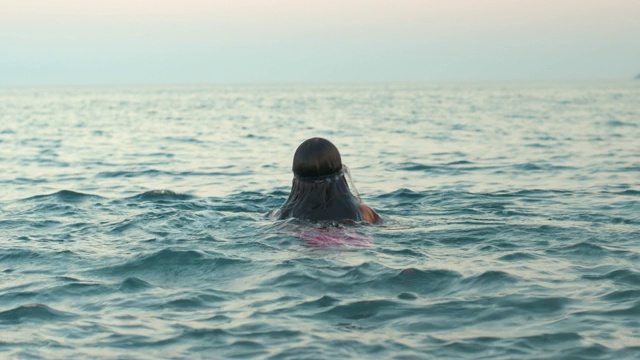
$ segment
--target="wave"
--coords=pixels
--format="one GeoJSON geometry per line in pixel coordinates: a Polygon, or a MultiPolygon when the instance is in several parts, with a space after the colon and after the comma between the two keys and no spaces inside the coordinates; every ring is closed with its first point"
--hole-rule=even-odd
{"type": "Polygon", "coordinates": [[[619,284],[623,284],[635,286],[640,286],[640,271],[636,271],[629,269],[618,269],[605,274],[597,275],[583,275],[582,278],[589,280],[609,280],[619,284]]]}
{"type": "Polygon", "coordinates": [[[599,317],[603,318],[616,317],[624,317],[624,318],[640,316],[640,300],[635,300],[629,305],[623,303],[625,307],[621,307],[621,304],[613,304],[605,310],[589,310],[577,312],[573,313],[572,315],[580,317],[599,317]]]}
{"type": "Polygon", "coordinates": [[[461,274],[455,271],[438,269],[428,270],[422,270],[414,268],[405,268],[395,275],[382,281],[384,286],[388,286],[396,291],[403,292],[414,292],[420,294],[432,295],[436,293],[451,290],[454,285],[462,278],[461,274]]]}
{"type": "Polygon", "coordinates": [[[132,260],[122,265],[117,266],[112,268],[115,269],[124,267],[129,268],[147,268],[165,264],[180,264],[189,265],[197,262],[205,258],[206,256],[203,252],[192,250],[178,250],[167,248],[132,260]]]}
{"type": "Polygon", "coordinates": [[[555,147],[557,145],[553,144],[549,144],[533,143],[529,143],[525,145],[524,146],[532,148],[541,149],[551,149],[555,147]]]}
{"type": "Polygon", "coordinates": [[[262,215],[280,206],[284,201],[288,195],[288,191],[275,190],[269,193],[264,193],[252,191],[244,191],[237,193],[225,198],[209,198],[209,208],[213,210],[228,212],[236,212],[259,213],[262,215]]]}
{"type": "Polygon", "coordinates": [[[413,172],[424,172],[438,174],[444,174],[455,175],[461,172],[495,169],[495,166],[469,166],[471,165],[476,165],[472,162],[463,160],[445,163],[429,165],[415,162],[408,162],[392,165],[394,170],[397,170],[413,172]]]}
{"type": "Polygon", "coordinates": [[[608,121],[605,125],[609,127],[638,127],[638,124],[629,122],[626,122],[618,120],[610,120],[612,121],[608,121]]]}
{"type": "Polygon", "coordinates": [[[172,136],[168,136],[163,138],[163,140],[182,143],[194,143],[198,144],[203,143],[203,141],[192,137],[186,137],[172,136]]]}
{"type": "Polygon", "coordinates": [[[459,175],[466,172],[479,171],[493,171],[496,173],[503,173],[509,170],[521,172],[521,171],[530,172],[553,172],[569,170],[577,170],[575,166],[556,165],[546,162],[531,162],[509,165],[478,165],[470,161],[462,160],[441,164],[433,164],[429,165],[415,162],[408,162],[392,165],[393,169],[397,170],[413,172],[425,172],[440,175],[451,175],[449,176],[459,175]]]}
{"type": "Polygon", "coordinates": [[[30,304],[24,305],[8,310],[0,312],[0,323],[5,323],[18,324],[26,322],[46,322],[68,320],[77,317],[77,315],[72,313],[56,310],[46,305],[37,303],[35,304],[30,304]]]}
{"type": "MultiPolygon", "coordinates": [[[[433,352],[436,357],[449,357],[453,354],[472,353],[476,356],[491,358],[507,359],[518,358],[535,358],[540,349],[544,349],[546,354],[551,356],[551,358],[565,358],[566,349],[570,349],[575,352],[578,349],[583,350],[588,347],[583,346],[584,342],[584,338],[578,333],[574,332],[551,332],[525,336],[484,336],[470,337],[460,340],[456,340],[437,345],[433,352]]],[[[576,358],[585,358],[579,356],[576,358]]]]}
{"type": "Polygon", "coordinates": [[[401,188],[396,190],[378,195],[374,198],[379,199],[386,199],[390,198],[401,199],[420,199],[428,195],[428,192],[419,192],[409,189],[405,188],[401,188]]]}
{"type": "Polygon", "coordinates": [[[550,172],[562,170],[575,170],[578,168],[571,166],[554,165],[549,163],[540,163],[529,162],[525,163],[517,164],[511,166],[512,169],[520,171],[543,171],[550,172]]]}
{"type": "Polygon", "coordinates": [[[71,297],[88,296],[90,297],[95,296],[103,296],[115,292],[115,288],[107,284],[97,282],[81,281],[74,281],[69,283],[40,290],[40,295],[53,298],[66,299],[71,297]]]}
{"type": "Polygon", "coordinates": [[[603,315],[610,316],[633,317],[637,317],[640,316],[640,301],[636,301],[630,306],[625,308],[605,311],[603,315]]]}
{"type": "Polygon", "coordinates": [[[461,284],[469,288],[479,288],[483,291],[488,291],[497,287],[514,286],[522,280],[518,277],[503,271],[489,270],[478,275],[469,277],[462,279],[461,284]]]}
{"type": "Polygon", "coordinates": [[[277,286],[278,288],[287,289],[287,288],[306,289],[315,292],[322,292],[327,291],[331,288],[330,284],[326,282],[320,277],[305,273],[298,273],[288,272],[284,273],[280,272],[278,274],[264,281],[262,281],[260,285],[267,287],[273,287],[277,286]]]}
{"type": "Polygon", "coordinates": [[[606,294],[600,297],[602,300],[618,302],[629,300],[635,300],[640,299],[640,289],[633,289],[629,290],[616,290],[606,294]]]}
{"type": "Polygon", "coordinates": [[[171,201],[176,200],[176,201],[193,199],[195,197],[190,195],[177,193],[170,190],[151,190],[128,198],[126,199],[141,201],[171,201]]]}
{"type": "Polygon", "coordinates": [[[49,180],[42,178],[34,178],[20,177],[16,177],[18,178],[4,180],[0,180],[0,184],[9,184],[22,185],[26,184],[28,185],[43,184],[48,182],[49,180]]]}
{"type": "Polygon", "coordinates": [[[542,189],[521,189],[510,191],[500,190],[493,193],[486,193],[487,196],[504,197],[527,198],[551,198],[559,196],[568,195],[575,195],[580,193],[572,190],[542,189]]]}
{"type": "Polygon", "coordinates": [[[539,258],[539,256],[535,254],[528,252],[513,252],[502,256],[497,259],[499,260],[508,262],[523,261],[528,261],[533,260],[539,258]]]}
{"type": "Polygon", "coordinates": [[[314,315],[316,317],[326,318],[335,317],[350,320],[360,320],[370,318],[386,312],[391,312],[395,313],[406,308],[406,306],[401,302],[390,300],[363,300],[349,303],[350,304],[338,305],[334,306],[330,309],[314,315]]]}
{"type": "MultiPolygon", "coordinates": [[[[224,329],[216,328],[185,328],[179,330],[179,334],[175,335],[159,340],[152,337],[139,335],[133,335],[129,333],[122,334],[116,333],[104,338],[98,345],[120,348],[131,349],[138,349],[140,348],[151,349],[156,347],[161,348],[166,348],[175,345],[183,346],[187,344],[195,342],[205,344],[218,354],[221,350],[228,347],[234,336],[224,329]]],[[[200,351],[204,351],[201,347],[200,351]]]]}
{"type": "Polygon", "coordinates": [[[524,313],[528,313],[545,314],[562,312],[566,310],[568,305],[574,302],[571,298],[558,296],[548,296],[546,297],[514,295],[499,299],[498,303],[506,307],[518,309],[524,313]]]}
{"type": "Polygon", "coordinates": [[[640,190],[639,190],[630,189],[619,192],[614,192],[611,194],[617,195],[621,195],[636,196],[640,196],[640,190]]]}
{"type": "Polygon", "coordinates": [[[88,200],[103,199],[102,197],[97,195],[78,192],[70,190],[62,190],[57,192],[49,194],[42,195],[38,195],[23,199],[23,201],[44,200],[54,200],[59,202],[68,203],[79,203],[88,200]]]}
{"type": "Polygon", "coordinates": [[[145,289],[153,288],[153,285],[148,282],[143,280],[136,277],[128,277],[122,281],[119,287],[119,290],[126,293],[137,292],[147,290],[145,289]]]}
{"type": "Polygon", "coordinates": [[[143,177],[171,176],[178,177],[201,176],[213,177],[220,176],[226,176],[230,177],[250,175],[254,174],[254,172],[249,170],[240,172],[213,172],[191,171],[171,171],[154,169],[136,170],[107,171],[100,172],[95,176],[98,178],[118,178],[122,177],[126,178],[143,177]]]}
{"type": "Polygon", "coordinates": [[[583,241],[578,243],[573,244],[566,246],[548,249],[549,250],[544,251],[549,254],[561,254],[567,256],[593,257],[597,257],[599,258],[607,256],[613,256],[619,253],[622,255],[627,252],[622,251],[610,250],[604,247],[599,245],[592,242],[583,241]]]}
{"type": "Polygon", "coordinates": [[[409,210],[409,215],[413,215],[414,210],[421,214],[425,214],[425,207],[436,207],[429,210],[438,216],[444,210],[451,211],[451,215],[478,215],[492,213],[505,217],[539,216],[538,212],[523,206],[517,206],[516,200],[528,203],[539,203],[558,204],[561,199],[579,196],[587,196],[589,193],[568,190],[542,189],[498,190],[494,192],[472,192],[461,190],[456,191],[448,190],[435,191],[431,190],[420,191],[404,188],[379,194],[372,197],[373,202],[384,204],[386,208],[390,208],[391,213],[401,215],[406,214],[409,210]]]}
{"type": "Polygon", "coordinates": [[[617,170],[617,171],[622,172],[640,172],[640,165],[630,165],[632,166],[627,166],[619,167],[617,170]]]}
{"type": "Polygon", "coordinates": [[[296,308],[301,309],[313,309],[329,307],[336,305],[340,300],[334,297],[328,295],[324,295],[314,300],[305,301],[296,306],[296,308]]]}
{"type": "Polygon", "coordinates": [[[458,160],[460,161],[455,161],[443,164],[443,165],[447,166],[460,165],[470,165],[474,164],[473,162],[465,160],[458,160]]]}
{"type": "Polygon", "coordinates": [[[95,177],[102,178],[111,178],[124,177],[126,178],[142,176],[155,176],[168,173],[160,170],[152,169],[146,169],[148,170],[132,171],[107,171],[98,173],[95,177]]]}
{"type": "Polygon", "coordinates": [[[233,277],[233,272],[241,269],[238,267],[249,263],[251,261],[223,256],[222,254],[207,253],[200,251],[167,248],[153,253],[135,257],[121,264],[94,269],[89,272],[99,276],[119,276],[124,275],[129,277],[133,276],[146,279],[151,278],[173,279],[175,281],[197,281],[197,277],[205,277],[212,276],[217,279],[222,276],[220,272],[224,270],[224,276],[228,278],[233,277]]]}
{"type": "Polygon", "coordinates": [[[72,251],[68,250],[54,251],[38,251],[16,248],[10,248],[8,249],[0,249],[0,262],[7,262],[20,264],[26,262],[31,263],[35,261],[67,261],[71,258],[77,257],[78,255],[72,251]]]}
{"type": "Polygon", "coordinates": [[[207,303],[199,298],[196,297],[192,298],[182,298],[169,301],[159,306],[159,307],[164,308],[169,308],[174,309],[180,311],[190,311],[201,308],[205,308],[207,303]]]}

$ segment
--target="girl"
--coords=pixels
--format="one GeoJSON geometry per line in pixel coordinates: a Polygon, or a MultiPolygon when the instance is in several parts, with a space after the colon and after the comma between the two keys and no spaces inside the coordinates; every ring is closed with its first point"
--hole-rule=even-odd
{"type": "Polygon", "coordinates": [[[348,170],[342,163],[339,151],[331,142],[322,138],[312,138],[303,142],[296,150],[293,161],[293,169],[294,177],[291,191],[287,200],[275,214],[278,219],[295,218],[319,221],[363,221],[374,224],[381,221],[380,216],[371,208],[363,203],[358,195],[354,195],[351,191],[345,175],[350,178],[348,170]]]}

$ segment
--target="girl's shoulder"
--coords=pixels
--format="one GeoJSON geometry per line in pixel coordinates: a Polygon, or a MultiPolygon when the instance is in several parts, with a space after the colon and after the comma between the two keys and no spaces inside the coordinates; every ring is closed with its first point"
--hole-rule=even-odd
{"type": "Polygon", "coordinates": [[[372,224],[376,224],[380,223],[382,219],[381,218],[372,208],[364,204],[362,204],[359,206],[363,216],[363,220],[367,222],[372,224]]]}

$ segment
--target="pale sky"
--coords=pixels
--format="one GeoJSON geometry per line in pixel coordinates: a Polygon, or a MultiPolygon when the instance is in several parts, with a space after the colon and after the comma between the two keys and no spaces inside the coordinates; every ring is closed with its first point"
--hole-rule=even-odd
{"type": "Polygon", "coordinates": [[[640,73],[640,0],[342,0],[303,1],[271,0],[179,0],[0,0],[0,86],[102,84],[344,82],[615,79],[631,78],[640,73]]]}

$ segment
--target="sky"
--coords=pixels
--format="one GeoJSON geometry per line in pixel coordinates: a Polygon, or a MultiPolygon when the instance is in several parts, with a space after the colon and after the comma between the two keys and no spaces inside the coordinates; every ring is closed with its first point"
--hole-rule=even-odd
{"type": "Polygon", "coordinates": [[[326,0],[318,1],[268,0],[0,0],[0,86],[138,84],[174,84],[436,81],[565,80],[626,79],[640,74],[640,0],[326,0]]]}

